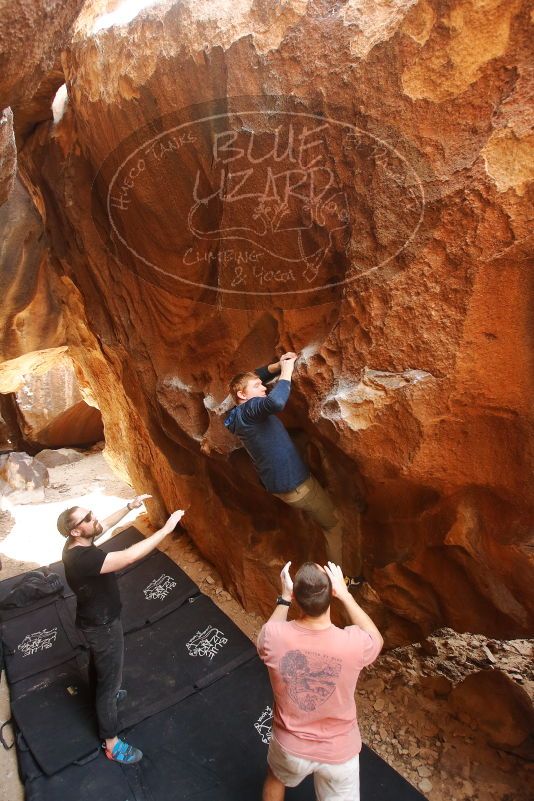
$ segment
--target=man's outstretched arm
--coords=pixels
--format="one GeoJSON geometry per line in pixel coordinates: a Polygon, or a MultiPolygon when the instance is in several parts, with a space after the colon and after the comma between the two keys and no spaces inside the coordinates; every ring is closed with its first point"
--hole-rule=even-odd
{"type": "Polygon", "coordinates": [[[331,580],[333,596],[339,599],[344,606],[352,625],[356,625],[371,636],[379,645],[381,650],[383,644],[383,639],[380,632],[369,616],[357,603],[348,590],[346,585],[341,567],[338,566],[331,562],[324,566],[325,571],[331,580]]]}
{"type": "Polygon", "coordinates": [[[146,556],[158,546],[174,529],[184,514],[184,510],[176,510],[168,519],[162,528],[150,536],[121,551],[107,554],[102,565],[100,572],[102,574],[121,570],[146,556]]]}
{"type": "MultiPolygon", "coordinates": [[[[291,603],[293,596],[293,583],[289,573],[289,569],[291,565],[291,560],[285,564],[280,574],[281,584],[281,598],[290,603],[291,603]]],[[[283,622],[287,620],[289,608],[286,604],[277,604],[273,612],[270,617],[268,622],[283,622]]]]}
{"type": "Polygon", "coordinates": [[[258,376],[262,382],[262,383],[267,384],[279,375],[281,371],[283,362],[290,359],[297,359],[297,354],[293,352],[287,352],[281,356],[279,361],[273,362],[265,366],[256,368],[254,371],[258,376]]]}
{"type": "Polygon", "coordinates": [[[132,509],[141,507],[144,501],[152,497],[153,496],[147,494],[137,496],[126,504],[127,505],[110,515],[102,521],[102,531],[95,540],[100,539],[107,531],[118,523],[132,509]]]}

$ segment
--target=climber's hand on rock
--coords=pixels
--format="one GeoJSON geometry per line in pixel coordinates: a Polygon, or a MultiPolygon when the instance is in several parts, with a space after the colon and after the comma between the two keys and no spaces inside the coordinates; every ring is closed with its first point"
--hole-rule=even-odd
{"type": "Polygon", "coordinates": [[[286,353],[287,358],[281,358],[280,365],[281,372],[279,378],[287,380],[291,380],[292,374],[295,366],[296,356],[290,356],[286,353]]]}
{"type": "Polygon", "coordinates": [[[153,497],[149,494],[143,494],[137,496],[133,499],[127,503],[129,509],[138,508],[142,505],[144,501],[153,497]]]}
{"type": "Polygon", "coordinates": [[[291,601],[292,597],[293,586],[293,582],[290,576],[289,569],[292,561],[288,561],[285,565],[281,572],[280,576],[281,580],[281,596],[285,599],[283,600],[291,601]]]}
{"type": "Polygon", "coordinates": [[[171,514],[168,519],[163,528],[164,528],[167,534],[172,532],[176,527],[185,513],[185,510],[177,510],[171,514]]]}
{"type": "Polygon", "coordinates": [[[294,359],[298,358],[298,354],[293,352],[288,352],[283,354],[280,358],[280,362],[286,361],[290,359],[294,359]]]}

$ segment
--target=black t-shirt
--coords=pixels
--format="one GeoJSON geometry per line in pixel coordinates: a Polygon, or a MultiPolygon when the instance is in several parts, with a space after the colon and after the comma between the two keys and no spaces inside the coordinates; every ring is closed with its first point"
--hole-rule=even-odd
{"type": "Polygon", "coordinates": [[[63,549],[62,558],[65,568],[65,574],[68,583],[77,597],[77,607],[76,624],[81,627],[87,626],[104,625],[112,622],[120,616],[121,604],[117,580],[114,572],[101,574],[100,571],[106,556],[105,552],[93,545],[87,546],[75,546],[69,549],[67,543],[63,549]]]}

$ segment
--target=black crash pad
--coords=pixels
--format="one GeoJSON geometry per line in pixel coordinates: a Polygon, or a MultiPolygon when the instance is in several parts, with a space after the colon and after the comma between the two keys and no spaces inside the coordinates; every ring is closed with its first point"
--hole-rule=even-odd
{"type": "Polygon", "coordinates": [[[25,795],[26,801],[80,801],[156,801],[144,793],[138,768],[134,766],[123,767],[107,759],[103,753],[98,753],[95,758],[82,765],[71,765],[52,777],[43,776],[25,783],[25,795]]]}
{"type": "MultiPolygon", "coordinates": [[[[88,655],[86,651],[82,651],[79,655],[69,661],[43,672],[19,681],[10,686],[10,697],[12,710],[16,705],[18,717],[24,722],[24,727],[31,731],[36,724],[45,741],[49,738],[51,742],[57,741],[57,720],[62,714],[60,705],[54,706],[55,714],[52,720],[44,718],[39,711],[40,707],[37,696],[30,701],[25,702],[20,706],[16,703],[24,697],[42,690],[67,678],[65,685],[69,686],[72,680],[87,687],[87,675],[88,655]]],[[[34,758],[30,749],[12,714],[12,723],[17,744],[17,751],[19,774],[22,781],[40,776],[43,772],[34,758]]],[[[88,746],[83,751],[93,749],[95,745],[96,722],[85,729],[89,732],[88,746]]],[[[91,704],[90,718],[93,718],[93,705],[91,704]]],[[[75,733],[75,738],[79,736],[75,733]]]]}
{"type": "Polygon", "coordinates": [[[196,595],[200,592],[198,587],[179,566],[163,553],[156,551],[147,558],[119,574],[118,582],[122,603],[121,621],[125,632],[129,632],[155,621],[181,606],[190,597],[196,595]]]}
{"type": "MultiPolygon", "coordinates": [[[[202,691],[190,696],[178,704],[140,723],[128,732],[128,740],[143,750],[147,760],[145,783],[153,797],[160,801],[179,801],[172,791],[173,763],[176,758],[193,761],[211,771],[232,798],[251,800],[261,798],[261,788],[265,776],[267,751],[272,725],[272,694],[267,671],[256,657],[202,691]],[[151,764],[161,766],[164,770],[147,769],[151,764]]],[[[376,754],[364,746],[360,756],[361,801],[424,801],[424,797],[410,784],[376,754]]],[[[298,787],[286,792],[286,801],[314,801],[313,783],[310,776],[298,787]]],[[[213,801],[218,801],[218,796],[214,794],[213,801]]]]}
{"type": "MultiPolygon", "coordinates": [[[[188,602],[159,621],[126,635],[123,686],[129,694],[119,708],[120,728],[132,725],[186,697],[254,656],[255,648],[245,635],[206,596],[197,596],[192,603],[188,602]]],[[[35,760],[46,774],[51,775],[77,759],[83,758],[99,747],[93,700],[89,695],[86,666],[81,655],[79,659],[70,661],[67,665],[54,667],[48,676],[46,672],[20,683],[24,691],[15,694],[12,703],[12,711],[19,728],[35,760]]]]}
{"type": "MultiPolygon", "coordinates": [[[[18,753],[28,801],[95,801],[253,801],[260,799],[272,722],[272,695],[267,673],[249,640],[207,597],[195,594],[199,588],[159,551],[119,575],[126,627],[124,685],[130,694],[120,708],[121,725],[127,728],[127,739],[145,752],[141,765],[126,768],[108,761],[99,749],[93,700],[87,689],[87,652],[79,646],[74,622],[75,598],[60,599],[29,610],[2,625],[12,652],[8,655],[12,711],[18,728],[18,753]],[[52,644],[24,657],[19,646],[26,636],[27,623],[47,625],[60,621],[52,644]],[[30,671],[25,660],[37,655],[30,671]]],[[[423,796],[374,753],[364,746],[360,759],[361,801],[423,801],[423,796]]],[[[110,551],[127,547],[143,538],[133,526],[100,547],[110,551]]],[[[313,783],[310,777],[297,788],[286,792],[287,801],[313,801],[313,783]]],[[[62,565],[55,571],[62,575],[62,565]]]]}
{"type": "MultiPolygon", "coordinates": [[[[200,692],[190,696],[176,705],[140,723],[128,732],[128,739],[146,754],[148,769],[144,774],[147,788],[157,801],[178,801],[173,792],[174,762],[177,757],[200,765],[211,772],[224,789],[225,794],[236,801],[260,799],[266,768],[266,759],[272,721],[272,694],[267,671],[259,659],[255,657],[200,692]],[[163,768],[158,770],[151,769],[152,765],[163,768]]],[[[314,801],[313,784],[308,780],[298,788],[287,792],[287,801],[314,801]]],[[[219,796],[214,795],[213,801],[219,801],[219,796]]]]}
{"type": "Polygon", "coordinates": [[[112,537],[108,540],[104,542],[95,541],[95,545],[103,550],[107,553],[116,552],[120,550],[123,550],[138,542],[142,541],[144,537],[135,526],[130,526],[112,537]]]}
{"type": "Polygon", "coordinates": [[[256,648],[228,617],[206,596],[199,595],[186,602],[177,610],[150,625],[126,635],[123,686],[128,692],[128,696],[121,708],[120,719],[122,727],[131,725],[177,702],[196,690],[208,684],[254,656],[256,648]]]}
{"type": "MultiPolygon", "coordinates": [[[[160,801],[153,795],[147,782],[147,776],[155,772],[159,773],[164,770],[169,755],[165,752],[161,752],[162,759],[153,764],[148,756],[137,766],[121,766],[108,760],[102,753],[95,759],[83,765],[72,765],[52,777],[42,777],[25,783],[26,801],[69,801],[74,798],[78,801],[160,801]]],[[[174,754],[172,762],[172,774],[168,776],[167,781],[172,783],[172,797],[174,801],[242,801],[227,793],[211,772],[174,754]]]]}
{"type": "Polygon", "coordinates": [[[6,670],[8,678],[11,683],[46,670],[69,659],[83,646],[84,642],[79,631],[74,624],[76,598],[71,598],[54,600],[43,606],[3,622],[0,630],[3,643],[6,670]]]}
{"type": "Polygon", "coordinates": [[[63,678],[68,675],[79,677],[79,680],[87,684],[89,655],[87,650],[83,649],[74,651],[70,659],[39,673],[34,674],[18,681],[10,685],[10,698],[12,703],[22,697],[46,688],[51,684],[63,678]]]}
{"type": "Polygon", "coordinates": [[[33,758],[45,774],[51,775],[61,770],[77,760],[82,759],[98,751],[99,744],[94,713],[94,701],[89,692],[86,684],[81,682],[79,674],[74,673],[62,677],[43,688],[25,694],[11,704],[12,714],[33,758]]]}
{"type": "MultiPolygon", "coordinates": [[[[266,757],[272,722],[272,696],[267,672],[259,659],[254,658],[211,685],[136,725],[127,732],[127,739],[144,751],[144,759],[136,768],[122,768],[109,762],[101,755],[81,765],[72,765],[51,777],[42,776],[26,782],[27,801],[62,801],[71,797],[81,801],[104,798],[108,801],[235,801],[260,799],[266,767],[266,757]]],[[[423,796],[379,757],[364,746],[360,757],[361,801],[423,801],[423,796]]],[[[299,787],[286,791],[287,801],[314,801],[313,782],[310,776],[299,787]]]]}

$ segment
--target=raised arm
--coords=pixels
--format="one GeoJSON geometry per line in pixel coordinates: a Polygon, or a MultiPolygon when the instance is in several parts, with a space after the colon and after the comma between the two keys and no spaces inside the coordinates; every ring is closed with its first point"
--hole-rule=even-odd
{"type": "Polygon", "coordinates": [[[102,527],[102,531],[96,539],[98,539],[104,535],[107,531],[118,523],[130,511],[135,508],[139,508],[143,504],[144,500],[151,498],[153,496],[147,494],[137,496],[116,512],[101,521],[102,527]]]}
{"type": "MultiPolygon", "coordinates": [[[[293,583],[289,573],[289,569],[291,565],[291,560],[285,564],[280,574],[281,584],[281,598],[291,604],[292,599],[293,583]]],[[[277,604],[268,621],[273,621],[282,622],[287,620],[289,610],[289,606],[284,604],[277,604]]]]}
{"type": "Polygon", "coordinates": [[[260,421],[265,419],[268,415],[277,413],[283,410],[289,398],[291,387],[291,379],[294,367],[296,357],[281,360],[281,366],[280,379],[276,385],[266,397],[257,397],[249,399],[243,407],[243,418],[250,422],[260,421]]]}
{"type": "Polygon", "coordinates": [[[290,360],[294,360],[297,358],[297,354],[293,352],[287,352],[281,356],[279,361],[274,362],[262,367],[257,368],[253,371],[258,375],[263,384],[267,384],[280,374],[284,361],[290,360]]]}
{"type": "Polygon", "coordinates": [[[161,543],[168,534],[172,532],[184,514],[184,510],[176,510],[168,519],[162,528],[152,535],[122,551],[107,554],[102,565],[100,572],[103,574],[122,570],[137,561],[145,557],[161,543]]]}
{"type": "Polygon", "coordinates": [[[359,626],[362,630],[366,632],[376,641],[380,643],[380,649],[383,645],[383,638],[378,629],[366,612],[360,607],[350,593],[346,586],[342,570],[340,567],[331,562],[323,567],[331,580],[333,596],[339,599],[345,608],[351,622],[351,624],[359,626]]]}

